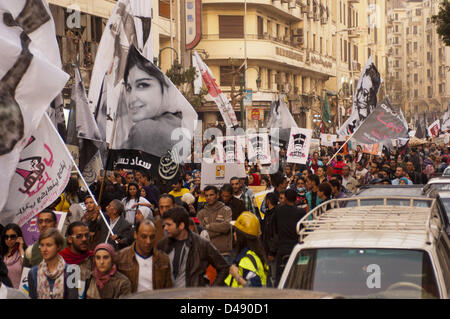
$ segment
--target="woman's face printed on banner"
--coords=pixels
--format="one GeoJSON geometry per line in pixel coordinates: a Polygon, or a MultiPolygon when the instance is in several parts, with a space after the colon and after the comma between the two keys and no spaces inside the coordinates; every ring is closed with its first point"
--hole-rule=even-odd
{"type": "Polygon", "coordinates": [[[127,82],[126,90],[127,92],[127,104],[128,104],[131,116],[133,122],[138,122],[147,119],[153,118],[162,114],[162,105],[163,97],[161,85],[158,79],[135,65],[130,70],[127,82]]]}

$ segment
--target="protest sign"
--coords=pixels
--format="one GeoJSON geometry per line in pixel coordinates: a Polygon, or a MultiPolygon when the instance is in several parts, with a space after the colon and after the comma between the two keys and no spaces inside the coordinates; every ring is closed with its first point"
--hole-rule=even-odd
{"type": "Polygon", "coordinates": [[[310,152],[310,154],[313,154],[315,152],[320,152],[320,140],[318,139],[311,139],[310,152]]]}
{"type": "MultiPolygon", "coordinates": [[[[321,133],[320,136],[321,145],[326,146],[333,146],[333,143],[337,141],[337,135],[329,134],[327,134],[321,133]]],[[[345,143],[345,139],[344,137],[344,141],[345,143]]]]}
{"type": "Polygon", "coordinates": [[[308,129],[300,128],[292,128],[290,134],[289,146],[287,152],[287,162],[291,163],[306,164],[308,158],[310,147],[312,134],[312,130],[308,129]]]}
{"type": "Polygon", "coordinates": [[[217,136],[217,146],[216,163],[245,163],[245,136],[237,135],[239,136],[217,136]]]}
{"type": "MultiPolygon", "coordinates": [[[[24,242],[29,246],[33,244],[39,239],[40,233],[38,226],[38,215],[36,215],[27,222],[21,228],[23,235],[24,242]]],[[[57,230],[62,231],[67,214],[66,212],[56,211],[54,211],[56,215],[57,219],[57,230]]]]}
{"type": "Polygon", "coordinates": [[[213,185],[220,188],[223,185],[230,182],[230,179],[235,176],[241,178],[246,177],[245,168],[244,164],[230,163],[209,163],[203,160],[201,166],[201,189],[203,189],[209,185],[213,185]]]}
{"type": "Polygon", "coordinates": [[[439,120],[437,120],[434,122],[427,128],[428,134],[431,137],[437,137],[439,136],[440,128],[440,124],[439,120]]]}
{"type": "Polygon", "coordinates": [[[47,207],[57,199],[64,190],[70,178],[72,166],[72,159],[60,137],[45,113],[37,129],[34,131],[27,144],[20,154],[20,160],[10,184],[10,189],[7,201],[0,215],[0,223],[5,224],[13,222],[21,226],[25,225],[28,221],[43,209],[47,207]]]}
{"type": "Polygon", "coordinates": [[[380,143],[386,145],[386,146],[391,144],[391,140],[400,138],[409,139],[408,130],[408,126],[400,109],[398,112],[393,109],[388,98],[386,98],[375,108],[369,116],[360,126],[355,132],[352,137],[354,139],[359,143],[366,144],[375,144],[380,143]]]}
{"type": "Polygon", "coordinates": [[[269,145],[269,137],[267,133],[262,133],[260,134],[251,134],[247,135],[248,140],[247,145],[249,163],[255,163],[259,160],[260,164],[265,165],[271,163],[271,157],[269,145]]]}
{"type": "Polygon", "coordinates": [[[383,146],[382,144],[362,144],[362,152],[368,154],[373,155],[380,156],[382,152],[383,146]]]}

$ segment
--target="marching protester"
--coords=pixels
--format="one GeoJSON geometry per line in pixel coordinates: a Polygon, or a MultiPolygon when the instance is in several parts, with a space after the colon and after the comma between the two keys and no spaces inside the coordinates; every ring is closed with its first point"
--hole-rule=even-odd
{"type": "Polygon", "coordinates": [[[93,253],[90,249],[89,251],[90,234],[88,225],[80,221],[69,224],[68,231],[67,241],[68,247],[58,253],[62,256],[66,264],[74,264],[79,266],[80,270],[81,280],[85,281],[89,276],[93,268],[93,263],[92,259],[93,253]]]}
{"type": "Polygon", "coordinates": [[[72,272],[69,272],[68,266],[64,260],[59,254],[62,249],[64,243],[64,239],[57,229],[53,228],[47,228],[44,232],[40,234],[39,241],[39,245],[43,260],[37,265],[32,268],[28,274],[28,279],[29,295],[31,299],[79,299],[78,289],[76,285],[68,285],[67,277],[76,272],[75,267],[71,267],[72,272]]]}
{"type": "Polygon", "coordinates": [[[142,214],[144,218],[148,218],[153,219],[153,214],[150,203],[145,197],[141,196],[140,191],[138,184],[134,183],[129,183],[127,191],[127,196],[121,200],[124,205],[125,215],[124,217],[126,221],[132,225],[135,223],[136,215],[138,211],[142,214]]]}
{"type": "Polygon", "coordinates": [[[225,184],[221,187],[220,192],[220,200],[227,206],[232,209],[232,220],[236,220],[240,215],[241,213],[245,211],[245,207],[243,201],[233,196],[233,189],[231,185],[232,184],[225,184]]]}
{"type": "Polygon", "coordinates": [[[21,228],[16,224],[12,223],[5,226],[0,236],[1,240],[0,245],[0,256],[7,268],[8,276],[12,283],[12,288],[18,289],[20,285],[21,278],[23,266],[24,253],[27,248],[27,246],[24,241],[21,228]]]}
{"type": "Polygon", "coordinates": [[[116,263],[114,262],[115,252],[114,248],[108,244],[98,244],[94,250],[94,269],[90,277],[86,282],[86,299],[116,299],[127,295],[131,293],[131,283],[129,279],[117,269],[116,263]]]}
{"type": "Polygon", "coordinates": [[[220,252],[228,262],[231,262],[232,244],[232,236],[230,222],[232,219],[232,210],[219,200],[219,190],[214,186],[207,186],[204,191],[207,203],[205,207],[200,211],[198,213],[197,217],[202,227],[208,232],[211,242],[220,252]]]}
{"type": "Polygon", "coordinates": [[[134,232],[134,243],[130,246],[121,250],[117,253],[116,261],[118,270],[124,274],[131,281],[131,292],[134,293],[148,290],[170,288],[173,286],[172,282],[170,262],[168,256],[160,250],[155,248],[156,229],[152,221],[144,219],[137,226],[134,232]]]}
{"type": "Polygon", "coordinates": [[[233,196],[240,200],[242,200],[244,204],[245,208],[246,211],[250,211],[256,215],[256,211],[254,206],[252,197],[251,196],[248,191],[245,191],[243,183],[241,183],[240,179],[237,177],[233,177],[230,179],[230,183],[233,189],[233,196]]]}
{"type": "Polygon", "coordinates": [[[110,231],[104,222],[102,218],[98,219],[97,223],[99,224],[98,230],[99,234],[99,242],[106,242],[113,246],[117,251],[128,246],[132,243],[133,239],[133,233],[131,224],[127,222],[123,216],[124,212],[124,206],[122,202],[117,199],[113,199],[106,208],[106,213],[109,218],[109,226],[115,234],[111,235],[110,231]]]}
{"type": "Polygon", "coordinates": [[[236,245],[234,260],[229,270],[230,274],[225,280],[225,284],[231,287],[266,287],[268,282],[268,275],[269,269],[267,260],[263,246],[259,239],[261,232],[259,220],[255,215],[249,212],[243,212],[236,220],[230,222],[234,229],[233,234],[236,245]]]}
{"type": "MultiPolygon", "coordinates": [[[[57,220],[56,214],[51,209],[45,209],[39,213],[37,217],[38,228],[40,234],[44,233],[47,229],[52,228],[56,228],[57,220]]],[[[41,251],[39,248],[39,243],[37,240],[33,245],[28,247],[25,252],[25,257],[23,262],[23,266],[29,268],[38,265],[42,260],[42,256],[41,251]]],[[[65,240],[63,240],[62,249],[67,245],[65,240]]]]}
{"type": "Polygon", "coordinates": [[[157,246],[169,256],[171,265],[173,287],[177,288],[184,287],[205,287],[210,285],[209,281],[205,276],[208,266],[211,265],[216,269],[216,277],[212,285],[215,286],[223,286],[225,278],[228,274],[229,265],[217,249],[210,242],[189,230],[189,216],[186,210],[181,207],[175,207],[165,212],[162,217],[164,221],[164,228],[168,235],[157,246]]]}

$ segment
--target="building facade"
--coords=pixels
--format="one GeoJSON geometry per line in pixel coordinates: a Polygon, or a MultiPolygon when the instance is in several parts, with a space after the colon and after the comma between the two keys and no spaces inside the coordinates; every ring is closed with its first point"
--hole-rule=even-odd
{"type": "Polygon", "coordinates": [[[441,117],[447,108],[447,104],[450,99],[450,75],[446,67],[450,61],[450,50],[440,39],[436,31],[436,25],[431,22],[432,16],[438,14],[440,0],[427,0],[425,1],[407,1],[399,2],[389,10],[388,18],[391,23],[388,30],[389,44],[389,77],[392,81],[391,90],[391,99],[396,106],[401,107],[409,123],[413,128],[415,116],[426,118],[428,124],[441,117]]]}

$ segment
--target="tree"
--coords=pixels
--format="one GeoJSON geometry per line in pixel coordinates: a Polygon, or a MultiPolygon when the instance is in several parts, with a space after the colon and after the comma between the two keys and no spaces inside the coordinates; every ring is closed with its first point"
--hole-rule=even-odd
{"type": "Polygon", "coordinates": [[[440,9],[437,15],[432,16],[432,22],[437,25],[437,32],[440,36],[446,46],[450,46],[450,4],[449,0],[443,0],[443,1],[440,5],[440,9]]]}
{"type": "Polygon", "coordinates": [[[190,103],[194,108],[200,107],[203,101],[205,96],[208,92],[206,89],[202,88],[197,96],[194,92],[194,88],[193,81],[198,77],[195,67],[191,67],[183,70],[182,66],[176,59],[172,66],[166,73],[167,76],[183,95],[190,103]]]}

